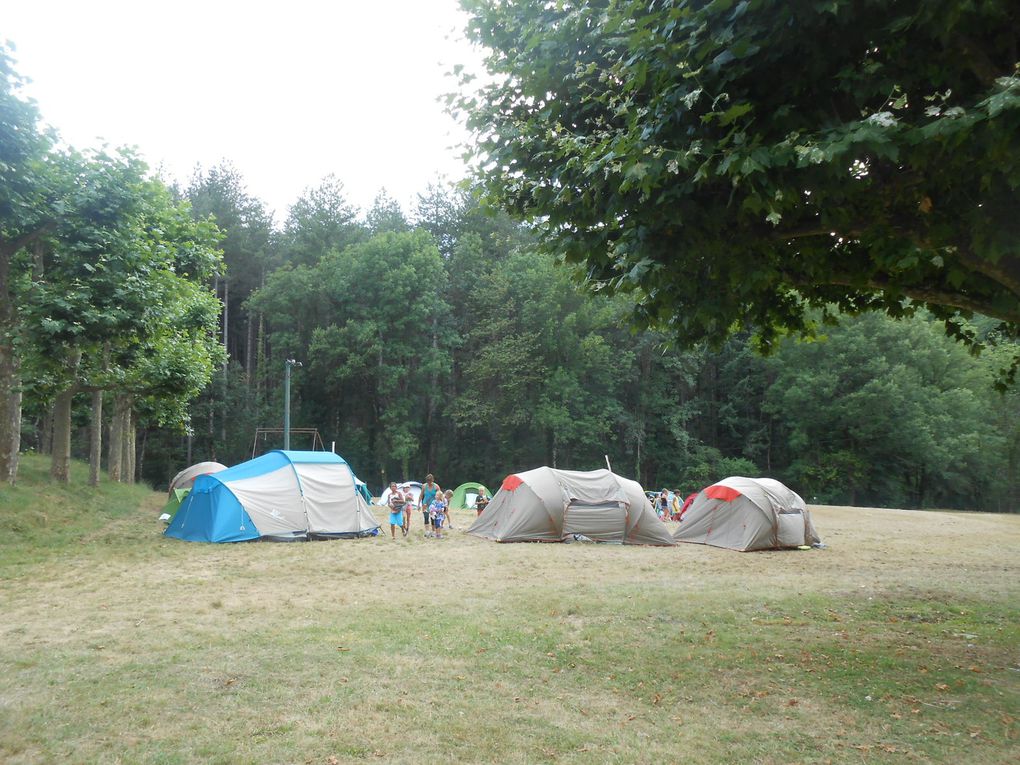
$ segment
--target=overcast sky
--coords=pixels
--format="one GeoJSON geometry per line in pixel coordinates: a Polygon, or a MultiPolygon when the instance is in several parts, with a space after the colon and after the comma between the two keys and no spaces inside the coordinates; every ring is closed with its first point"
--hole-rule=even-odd
{"type": "Polygon", "coordinates": [[[218,0],[163,2],[107,0],[14,0],[5,4],[0,35],[14,44],[17,70],[32,81],[27,93],[37,101],[44,120],[56,128],[67,143],[82,149],[106,144],[137,146],[150,165],[163,168],[165,177],[186,182],[197,164],[207,167],[229,159],[245,178],[249,192],[267,203],[279,224],[302,191],[332,172],[344,183],[349,201],[364,210],[382,187],[409,212],[415,195],[436,179],[458,180],[464,172],[455,147],[465,136],[436,99],[454,86],[445,75],[456,63],[471,63],[479,58],[461,38],[463,19],[456,0],[293,0],[269,3],[218,0]]]}

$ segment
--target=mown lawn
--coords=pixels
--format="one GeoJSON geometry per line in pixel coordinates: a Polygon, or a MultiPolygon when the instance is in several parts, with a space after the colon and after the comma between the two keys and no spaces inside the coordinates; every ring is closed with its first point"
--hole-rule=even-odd
{"type": "Polygon", "coordinates": [[[210,546],[163,538],[156,518],[163,497],[132,487],[85,488],[82,471],[69,492],[44,487],[42,462],[28,458],[22,487],[0,490],[0,761],[7,763],[294,763],[383,762],[1011,763],[1020,761],[1020,517],[823,507],[814,509],[825,550],[741,554],[694,545],[665,549],[583,545],[496,545],[462,534],[471,517],[464,513],[447,541],[377,538],[356,541],[210,546]]]}

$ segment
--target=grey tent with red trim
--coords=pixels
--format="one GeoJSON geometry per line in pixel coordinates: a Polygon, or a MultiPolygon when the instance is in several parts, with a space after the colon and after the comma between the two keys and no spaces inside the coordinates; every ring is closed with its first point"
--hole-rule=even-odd
{"type": "Polygon", "coordinates": [[[584,472],[542,467],[508,476],[487,507],[467,532],[500,542],[544,541],[561,542],[583,538],[599,542],[671,546],[675,544],[667,528],[656,515],[640,484],[604,469],[584,472]]]}
{"type": "Polygon", "coordinates": [[[680,525],[673,535],[677,542],[701,543],[741,551],[797,547],[821,543],[804,500],[796,493],[777,480],[766,478],[757,479],[735,476],[723,480],[700,491],[682,517],[680,525]]]}

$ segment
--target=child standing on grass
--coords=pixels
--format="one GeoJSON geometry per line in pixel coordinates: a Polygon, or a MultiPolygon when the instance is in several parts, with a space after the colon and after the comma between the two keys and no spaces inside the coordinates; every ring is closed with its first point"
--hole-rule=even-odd
{"type": "Polygon", "coordinates": [[[452,503],[453,491],[448,489],[445,491],[446,511],[446,517],[448,528],[453,529],[452,514],[452,503]]]}
{"type": "Polygon", "coordinates": [[[438,492],[429,506],[429,513],[432,526],[434,531],[432,535],[434,538],[441,539],[443,526],[446,519],[447,503],[445,494],[438,492]]]}
{"type": "Polygon", "coordinates": [[[389,510],[389,522],[391,530],[391,537],[395,540],[395,531],[399,527],[403,530],[404,517],[403,508],[405,499],[403,494],[397,486],[396,482],[391,482],[389,488],[390,493],[387,499],[387,503],[389,510]]]}

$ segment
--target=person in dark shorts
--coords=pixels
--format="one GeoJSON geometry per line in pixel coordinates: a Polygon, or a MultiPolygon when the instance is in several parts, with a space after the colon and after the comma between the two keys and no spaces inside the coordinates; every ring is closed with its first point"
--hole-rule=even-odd
{"type": "Polygon", "coordinates": [[[428,474],[422,488],[421,494],[419,498],[419,505],[423,512],[423,520],[426,527],[425,531],[427,536],[432,536],[431,522],[431,518],[429,510],[431,504],[441,491],[440,486],[436,483],[432,474],[428,474]]]}
{"type": "Polygon", "coordinates": [[[484,487],[479,487],[478,493],[475,500],[476,515],[480,516],[490,502],[490,500],[484,487]]]}

